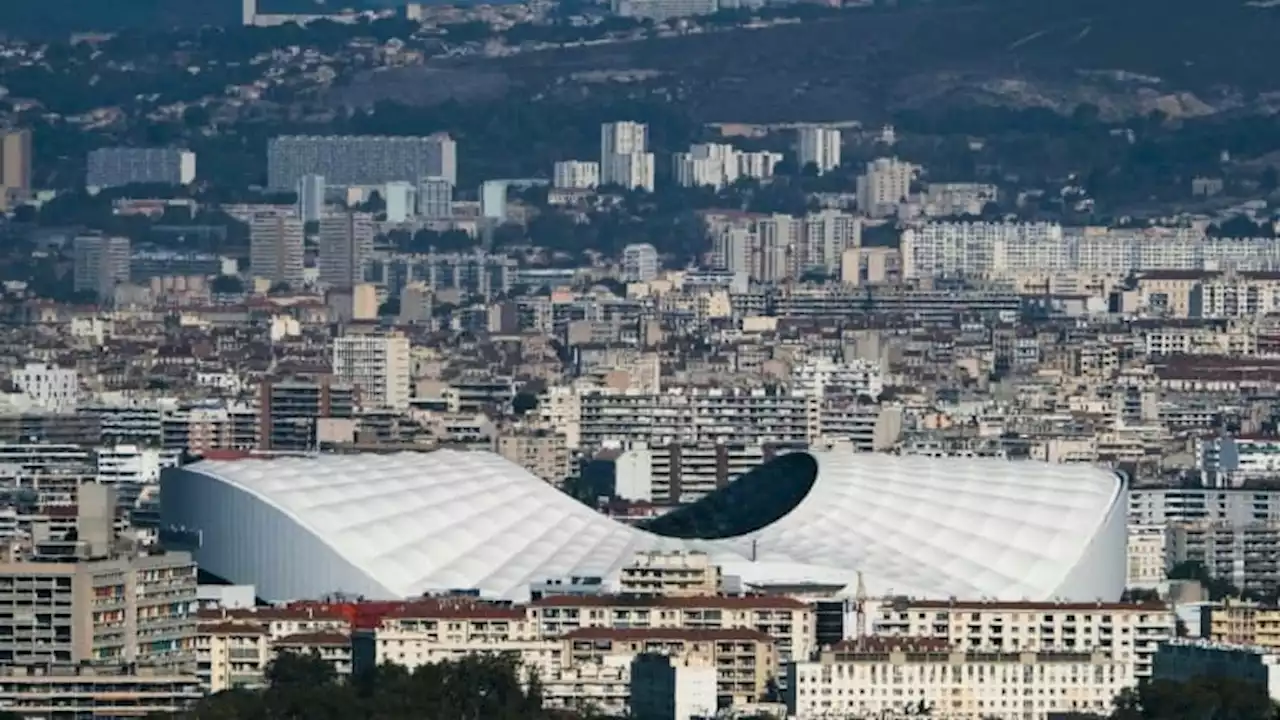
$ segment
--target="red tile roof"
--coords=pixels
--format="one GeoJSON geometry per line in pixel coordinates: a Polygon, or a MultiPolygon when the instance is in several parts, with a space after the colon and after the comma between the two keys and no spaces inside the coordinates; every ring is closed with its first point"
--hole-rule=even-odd
{"type": "Polygon", "coordinates": [[[385,613],[383,617],[387,619],[465,619],[488,620],[523,620],[527,616],[524,607],[479,601],[468,598],[434,598],[407,602],[385,613]]]}
{"type": "Polygon", "coordinates": [[[286,636],[273,642],[274,646],[349,646],[351,642],[351,637],[342,632],[326,631],[301,633],[286,636]]]}

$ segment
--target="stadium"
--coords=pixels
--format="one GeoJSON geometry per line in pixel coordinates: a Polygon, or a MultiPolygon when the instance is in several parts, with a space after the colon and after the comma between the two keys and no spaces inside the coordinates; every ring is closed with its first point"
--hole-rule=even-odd
{"type": "Polygon", "coordinates": [[[1115,601],[1125,585],[1127,493],[1119,475],[1098,468],[986,459],[907,457],[842,451],[789,453],[776,458],[699,501],[637,526],[623,524],[580,503],[518,466],[492,453],[442,450],[427,453],[343,454],[201,461],[163,473],[161,493],[163,536],[191,550],[202,569],[228,581],[255,585],[259,596],[273,602],[344,593],[375,599],[398,599],[428,592],[472,590],[487,598],[527,600],[530,584],[554,578],[599,577],[608,585],[639,550],[701,550],[746,585],[819,583],[854,588],[860,574],[867,593],[942,599],[954,597],[1012,600],[1115,601]]]}

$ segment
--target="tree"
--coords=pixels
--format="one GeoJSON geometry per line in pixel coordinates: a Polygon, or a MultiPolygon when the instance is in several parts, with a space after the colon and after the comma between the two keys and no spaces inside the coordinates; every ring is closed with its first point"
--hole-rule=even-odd
{"type": "Polygon", "coordinates": [[[233,275],[220,275],[215,278],[211,284],[211,290],[215,293],[219,294],[234,295],[243,293],[245,290],[244,282],[238,277],[233,275]]]}
{"type": "Polygon", "coordinates": [[[1262,173],[1260,179],[1260,188],[1263,192],[1270,193],[1277,189],[1280,184],[1280,176],[1275,167],[1269,165],[1262,173]]]}
{"type": "Polygon", "coordinates": [[[514,396],[512,403],[513,412],[518,415],[523,415],[538,408],[538,395],[529,392],[521,391],[514,396]]]}

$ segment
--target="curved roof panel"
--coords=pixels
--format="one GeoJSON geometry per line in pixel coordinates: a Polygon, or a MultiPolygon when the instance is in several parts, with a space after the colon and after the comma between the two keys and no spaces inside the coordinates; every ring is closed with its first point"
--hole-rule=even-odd
{"type": "Polygon", "coordinates": [[[195,553],[203,568],[234,581],[255,583],[264,597],[279,601],[344,590],[393,597],[470,587],[492,596],[523,600],[531,583],[569,576],[612,577],[638,550],[700,549],[749,583],[856,583],[860,571],[868,593],[1023,599],[1114,600],[1124,588],[1125,505],[1122,484],[1115,474],[1094,468],[979,459],[940,459],[840,452],[785,454],[701,501],[637,528],[596,513],[512,463],[492,453],[443,450],[427,453],[336,455],[200,462],[165,475],[161,509],[166,525],[198,530],[207,541],[195,553]],[[290,533],[288,542],[310,545],[298,554],[341,570],[275,575],[263,570],[280,564],[279,549],[269,563],[245,544],[290,533]],[[227,496],[264,512],[226,512],[227,496]]]}

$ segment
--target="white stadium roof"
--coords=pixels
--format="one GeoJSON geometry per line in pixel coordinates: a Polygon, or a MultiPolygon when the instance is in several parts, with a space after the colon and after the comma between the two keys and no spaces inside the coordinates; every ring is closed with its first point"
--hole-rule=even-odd
{"type": "Polygon", "coordinates": [[[855,584],[860,571],[868,593],[1020,600],[1116,600],[1124,587],[1126,493],[1115,473],[1089,467],[979,459],[939,459],[839,452],[784,455],[697,504],[653,524],[655,532],[622,524],[581,504],[516,465],[492,453],[442,450],[429,453],[349,454],[202,461],[164,474],[161,511],[168,537],[186,536],[201,567],[230,581],[256,584],[260,596],[272,601],[315,597],[339,591],[379,598],[397,598],[450,589],[479,589],[484,596],[524,600],[531,584],[553,578],[614,577],[638,550],[687,548],[705,551],[729,573],[749,584],[793,583],[855,584]]]}

